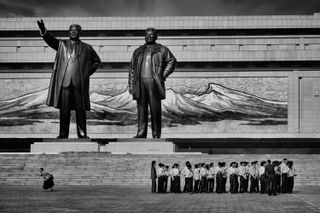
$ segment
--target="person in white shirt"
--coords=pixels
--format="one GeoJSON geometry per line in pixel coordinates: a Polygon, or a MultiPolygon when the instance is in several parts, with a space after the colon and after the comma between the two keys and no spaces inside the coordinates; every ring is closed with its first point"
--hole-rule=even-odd
{"type": "Polygon", "coordinates": [[[40,168],[39,171],[41,173],[35,175],[38,176],[39,176],[43,178],[43,187],[44,191],[48,190],[49,188],[51,191],[55,191],[53,189],[54,183],[53,179],[54,179],[53,175],[48,172],[44,171],[44,169],[42,168],[40,168]]]}
{"type": "Polygon", "coordinates": [[[200,176],[200,171],[199,164],[195,164],[194,174],[193,179],[194,177],[194,183],[195,181],[194,186],[194,192],[197,193],[199,192],[200,176]]]}
{"type": "Polygon", "coordinates": [[[250,171],[249,173],[250,169],[250,163],[249,162],[245,162],[245,172],[246,176],[245,183],[245,192],[248,192],[249,183],[250,171]]]}
{"type": "Polygon", "coordinates": [[[257,194],[259,191],[259,184],[258,180],[259,176],[257,164],[258,163],[257,161],[253,161],[252,163],[251,161],[251,166],[249,170],[250,176],[250,193],[256,192],[257,194]]]}
{"type": "Polygon", "coordinates": [[[294,182],[294,177],[296,176],[296,172],[294,167],[293,166],[293,161],[288,161],[287,164],[289,168],[287,180],[287,188],[286,186],[287,193],[291,193],[293,192],[294,182]]]}
{"type": "Polygon", "coordinates": [[[277,193],[280,193],[281,191],[281,170],[280,166],[281,162],[277,161],[275,161],[275,168],[274,166],[275,172],[275,189],[277,193]]]}
{"type": "Polygon", "coordinates": [[[158,177],[158,193],[164,193],[164,181],[165,177],[164,164],[160,163],[158,165],[157,175],[158,177]]]}
{"type": "Polygon", "coordinates": [[[170,171],[169,170],[170,184],[170,192],[173,193],[174,191],[174,184],[173,171],[175,170],[173,170],[175,166],[176,165],[172,165],[172,167],[170,171]]]}
{"type": "Polygon", "coordinates": [[[173,180],[174,179],[173,183],[174,185],[174,191],[172,192],[177,193],[181,193],[180,178],[180,168],[179,164],[175,163],[174,165],[176,166],[172,169],[173,180]]]}
{"type": "Polygon", "coordinates": [[[200,193],[207,192],[206,188],[207,184],[206,181],[207,171],[206,164],[204,163],[201,164],[200,173],[200,178],[201,176],[200,185],[200,193]]]}
{"type": "Polygon", "coordinates": [[[186,165],[182,171],[182,174],[185,178],[185,184],[183,192],[187,192],[192,193],[193,191],[193,172],[191,164],[188,160],[186,163],[186,165]]]}
{"type": "Polygon", "coordinates": [[[287,160],[285,157],[280,165],[281,177],[281,191],[282,193],[286,193],[287,180],[289,169],[289,167],[287,165],[287,160]]]}
{"type": "Polygon", "coordinates": [[[238,168],[237,170],[238,164],[236,162],[232,162],[230,165],[230,167],[228,171],[229,175],[230,187],[230,192],[233,193],[238,193],[239,182],[238,181],[238,168]]]}
{"type": "Polygon", "coordinates": [[[240,193],[247,192],[248,188],[248,179],[249,173],[247,165],[247,162],[243,161],[241,162],[240,163],[239,169],[240,183],[240,193]]]}
{"type": "Polygon", "coordinates": [[[164,168],[164,192],[167,192],[168,181],[169,175],[170,171],[169,173],[169,167],[167,164],[164,168]]]}
{"type": "Polygon", "coordinates": [[[207,176],[207,189],[209,193],[213,193],[214,189],[214,185],[215,171],[214,164],[212,163],[210,163],[207,176]]]}
{"type": "Polygon", "coordinates": [[[265,167],[266,161],[262,161],[260,164],[259,171],[260,188],[260,193],[262,194],[266,193],[266,182],[265,167]]]}
{"type": "Polygon", "coordinates": [[[222,193],[224,192],[223,179],[223,163],[219,162],[218,163],[218,167],[215,168],[216,178],[216,193],[222,193]]]}
{"type": "Polygon", "coordinates": [[[222,162],[222,166],[223,180],[223,193],[226,193],[226,184],[228,176],[227,168],[226,166],[226,162],[222,162]]]}

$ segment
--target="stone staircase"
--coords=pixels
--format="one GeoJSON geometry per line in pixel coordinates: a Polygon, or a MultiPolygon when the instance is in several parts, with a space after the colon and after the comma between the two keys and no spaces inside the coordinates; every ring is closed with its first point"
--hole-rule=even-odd
{"type": "Polygon", "coordinates": [[[256,160],[260,161],[269,159],[274,160],[280,160],[285,157],[293,161],[298,175],[295,179],[295,184],[300,185],[320,185],[320,154],[288,154],[284,155],[278,154],[223,154],[219,155],[197,154],[181,154],[159,155],[113,155],[109,153],[64,153],[60,154],[0,154],[0,185],[33,185],[36,181],[38,184],[42,181],[39,177],[35,178],[35,175],[41,167],[55,176],[54,182],[58,185],[150,185],[150,165],[152,160],[156,160],[158,165],[159,161],[170,166],[174,163],[178,163],[183,167],[188,159],[192,165],[196,163],[203,162],[208,163],[213,162],[216,166],[219,161],[224,161],[228,164],[233,161],[239,162],[244,160],[250,162],[256,160]]]}

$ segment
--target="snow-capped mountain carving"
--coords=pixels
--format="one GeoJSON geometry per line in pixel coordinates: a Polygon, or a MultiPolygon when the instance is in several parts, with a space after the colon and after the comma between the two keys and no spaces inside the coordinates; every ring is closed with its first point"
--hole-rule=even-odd
{"type": "MultiPolygon", "coordinates": [[[[222,86],[222,85],[210,83],[205,87],[200,87],[196,92],[181,94],[171,89],[167,89],[166,94],[166,99],[162,101],[162,111],[163,119],[171,123],[191,124],[196,122],[205,121],[214,121],[226,119],[239,119],[251,117],[256,118],[270,117],[277,118],[287,118],[287,102],[276,101],[264,99],[260,97],[222,86]]],[[[91,105],[91,111],[87,114],[89,119],[108,120],[123,125],[136,123],[136,103],[132,98],[127,89],[124,92],[114,96],[104,95],[94,92],[90,93],[91,105]]],[[[58,119],[58,110],[52,107],[46,106],[47,89],[29,94],[7,100],[0,101],[0,113],[1,117],[12,117],[24,119],[48,119],[54,118],[58,119]]]]}

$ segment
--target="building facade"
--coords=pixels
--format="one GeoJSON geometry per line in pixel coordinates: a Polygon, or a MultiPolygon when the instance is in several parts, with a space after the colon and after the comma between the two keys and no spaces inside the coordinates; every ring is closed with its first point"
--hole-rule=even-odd
{"type": "MultiPolygon", "coordinates": [[[[163,131],[162,136],[168,138],[213,138],[217,137],[274,138],[320,138],[320,13],[309,15],[251,16],[169,17],[69,17],[43,18],[47,28],[53,35],[62,39],[66,39],[68,27],[73,23],[80,24],[83,30],[81,40],[93,46],[102,60],[102,65],[91,78],[90,96],[93,109],[87,113],[88,121],[88,133],[89,137],[110,138],[132,137],[136,132],[136,106],[128,91],[128,69],[133,51],[144,42],[144,30],[148,27],[155,27],[159,35],[158,42],[168,47],[178,60],[177,68],[166,82],[166,99],[162,103],[163,131]]],[[[58,110],[45,105],[46,97],[55,53],[40,37],[37,22],[38,18],[0,18],[0,137],[56,137],[59,127],[58,110]]],[[[75,123],[71,125],[71,136],[76,137],[75,123]]]]}

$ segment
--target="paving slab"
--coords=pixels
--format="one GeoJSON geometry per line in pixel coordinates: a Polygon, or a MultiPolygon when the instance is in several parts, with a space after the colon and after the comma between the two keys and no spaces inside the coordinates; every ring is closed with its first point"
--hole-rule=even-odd
{"type": "Polygon", "coordinates": [[[115,213],[162,212],[188,212],[192,213],[205,212],[237,212],[241,213],[260,212],[271,213],[269,212],[311,213],[320,212],[320,186],[296,186],[293,194],[280,194],[276,196],[269,196],[265,194],[252,194],[248,193],[240,194],[232,194],[228,193],[222,194],[210,193],[196,194],[180,193],[182,194],[169,193],[161,194],[155,193],[151,193],[149,186],[79,186],[55,186],[55,192],[42,192],[40,181],[36,186],[0,186],[0,212],[30,212],[34,213],[73,212],[106,212],[115,213]]]}

